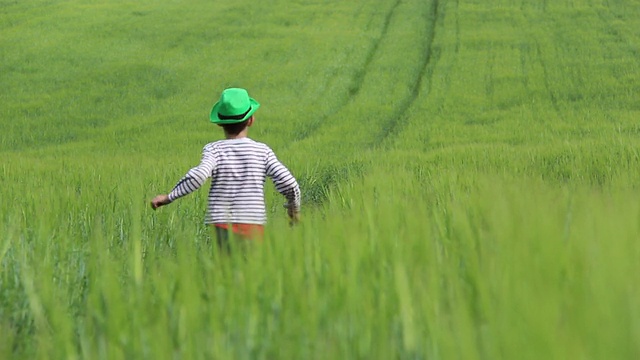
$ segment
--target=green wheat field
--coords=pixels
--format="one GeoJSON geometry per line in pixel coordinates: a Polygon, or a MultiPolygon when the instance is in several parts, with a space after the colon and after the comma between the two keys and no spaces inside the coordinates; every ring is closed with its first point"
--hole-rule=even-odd
{"type": "Polygon", "coordinates": [[[636,0],[217,0],[0,0],[0,359],[639,359],[640,353],[640,3],[636,0]],[[269,182],[266,196],[269,218],[264,240],[243,253],[220,254],[204,221],[206,188],[154,212],[148,204],[153,195],[169,192],[184,173],[199,162],[203,145],[222,138],[222,131],[207,120],[212,105],[226,87],[244,87],[262,104],[249,137],[269,144],[298,179],[303,193],[302,223],[291,228],[280,196],[269,182]]]}

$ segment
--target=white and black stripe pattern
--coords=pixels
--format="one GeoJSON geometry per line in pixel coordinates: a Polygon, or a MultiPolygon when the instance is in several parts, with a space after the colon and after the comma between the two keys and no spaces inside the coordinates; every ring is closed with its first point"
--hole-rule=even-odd
{"type": "Polygon", "coordinates": [[[264,184],[267,177],[271,178],[274,183],[276,190],[286,197],[289,205],[299,212],[300,204],[300,191],[297,181],[290,172],[277,158],[272,150],[265,144],[246,138],[221,140],[206,145],[203,150],[202,159],[199,165],[189,170],[185,176],[180,180],[168,196],[171,202],[200,188],[208,178],[212,178],[208,199],[207,215],[205,220],[205,224],[230,223],[264,224],[266,220],[266,214],[264,196],[264,184]]]}

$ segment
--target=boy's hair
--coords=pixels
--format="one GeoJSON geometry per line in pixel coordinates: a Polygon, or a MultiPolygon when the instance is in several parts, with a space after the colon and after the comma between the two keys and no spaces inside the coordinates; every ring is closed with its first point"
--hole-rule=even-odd
{"type": "Polygon", "coordinates": [[[220,125],[224,130],[225,133],[231,135],[237,135],[241,132],[247,127],[249,120],[250,119],[248,119],[244,121],[239,123],[229,124],[220,124],[220,125]]]}

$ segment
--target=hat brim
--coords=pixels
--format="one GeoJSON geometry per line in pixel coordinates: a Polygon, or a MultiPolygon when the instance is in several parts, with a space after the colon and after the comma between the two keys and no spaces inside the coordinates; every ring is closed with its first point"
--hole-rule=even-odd
{"type": "Polygon", "coordinates": [[[212,108],[210,115],[210,121],[215,124],[230,124],[239,123],[245,121],[251,117],[260,106],[260,105],[254,98],[249,98],[251,109],[242,119],[220,119],[218,113],[219,113],[220,101],[216,102],[212,108]]]}

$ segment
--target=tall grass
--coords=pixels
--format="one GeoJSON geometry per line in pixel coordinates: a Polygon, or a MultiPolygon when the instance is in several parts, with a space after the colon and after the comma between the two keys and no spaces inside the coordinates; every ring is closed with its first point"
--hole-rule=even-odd
{"type": "Polygon", "coordinates": [[[238,357],[369,357],[562,358],[578,356],[627,358],[638,354],[634,339],[637,335],[637,263],[640,207],[632,197],[637,191],[625,185],[600,192],[587,185],[553,185],[544,180],[515,181],[512,177],[448,171],[431,175],[387,165],[364,178],[333,187],[327,200],[297,228],[291,230],[280,216],[274,218],[263,243],[255,245],[246,256],[221,256],[198,221],[199,201],[181,203],[157,213],[142,207],[141,187],[128,186],[115,192],[112,197],[88,194],[90,199],[106,198],[106,202],[69,201],[64,193],[47,198],[38,194],[20,209],[37,213],[36,202],[53,213],[38,216],[27,212],[23,217],[46,219],[36,223],[23,223],[19,211],[3,210],[10,215],[3,223],[3,332],[13,335],[2,339],[4,355],[19,354],[29,357],[238,357]]]}

